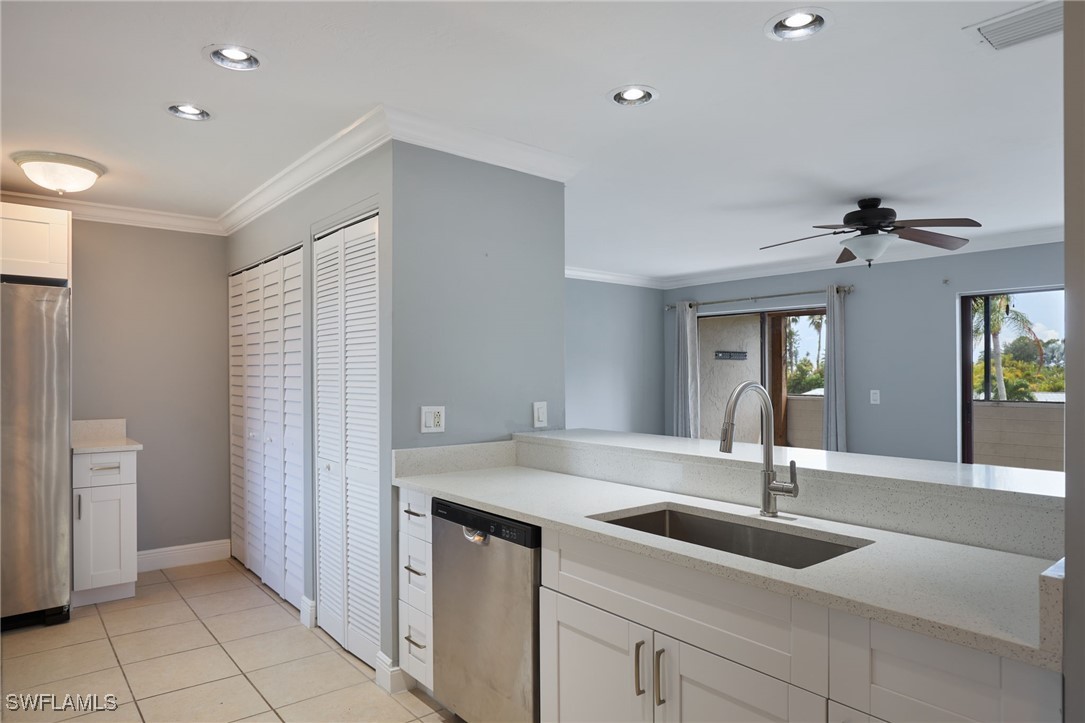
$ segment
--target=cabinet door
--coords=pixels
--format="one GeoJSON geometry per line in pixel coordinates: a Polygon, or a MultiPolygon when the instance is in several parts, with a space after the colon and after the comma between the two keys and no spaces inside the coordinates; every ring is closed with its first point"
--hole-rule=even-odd
{"type": "Polygon", "coordinates": [[[73,508],[73,589],[78,591],[136,581],[136,485],[115,485],[117,486],[81,488],[74,491],[73,508]]]}
{"type": "Polygon", "coordinates": [[[71,214],[67,211],[7,203],[3,203],[0,224],[0,234],[2,254],[0,258],[0,274],[60,279],[69,279],[70,239],[71,214]]]}
{"type": "Polygon", "coordinates": [[[826,721],[826,699],[690,645],[657,633],[654,637],[653,664],[659,669],[658,676],[661,683],[655,717],[656,722],[733,722],[751,723],[755,721],[821,723],[826,721]]]}
{"type": "Polygon", "coordinates": [[[622,618],[543,588],[540,592],[540,689],[541,720],[549,721],[653,721],[652,657],[652,631],[622,618]]]}

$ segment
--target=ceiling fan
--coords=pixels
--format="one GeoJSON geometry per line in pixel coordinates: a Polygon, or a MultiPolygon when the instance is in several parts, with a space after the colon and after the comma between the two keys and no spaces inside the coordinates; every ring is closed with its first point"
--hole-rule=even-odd
{"type": "Polygon", "coordinates": [[[841,241],[843,250],[835,263],[846,263],[860,258],[868,262],[868,266],[885,251],[894,238],[900,238],[948,250],[956,250],[968,243],[968,239],[925,230],[923,227],[981,227],[980,223],[968,218],[942,218],[897,220],[895,209],[881,207],[881,198],[866,198],[858,201],[858,210],[853,210],[845,215],[841,224],[818,225],[813,228],[833,230],[828,232],[762,247],[763,250],[822,236],[859,233],[841,241]]]}

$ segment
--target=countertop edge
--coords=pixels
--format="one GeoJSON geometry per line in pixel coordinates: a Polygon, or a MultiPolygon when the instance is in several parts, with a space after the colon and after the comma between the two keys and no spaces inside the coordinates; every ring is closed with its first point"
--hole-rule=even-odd
{"type": "Polygon", "coordinates": [[[107,453],[112,452],[137,451],[143,450],[143,444],[130,438],[123,439],[93,440],[83,441],[72,445],[72,450],[73,454],[107,453]]]}

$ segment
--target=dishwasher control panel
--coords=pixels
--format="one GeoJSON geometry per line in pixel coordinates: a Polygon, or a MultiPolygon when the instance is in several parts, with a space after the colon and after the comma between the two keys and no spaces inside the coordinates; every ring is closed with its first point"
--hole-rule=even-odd
{"type": "Polygon", "coordinates": [[[436,498],[432,499],[432,513],[435,520],[443,520],[485,533],[494,539],[502,540],[529,548],[538,548],[541,544],[541,531],[539,527],[436,498]]]}

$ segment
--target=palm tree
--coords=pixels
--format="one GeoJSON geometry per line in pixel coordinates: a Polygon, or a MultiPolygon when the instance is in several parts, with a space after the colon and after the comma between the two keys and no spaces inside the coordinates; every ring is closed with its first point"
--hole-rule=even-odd
{"type": "Polygon", "coordinates": [[[785,348],[786,371],[789,376],[797,366],[799,349],[798,348],[798,334],[797,330],[798,322],[798,317],[787,317],[785,348]]]}
{"type": "Polygon", "coordinates": [[[809,318],[809,325],[814,328],[818,335],[817,354],[814,361],[815,370],[821,366],[821,359],[822,337],[824,322],[824,315],[811,315],[809,318]]]}
{"type": "MultiPolygon", "coordinates": [[[[1042,342],[1032,328],[1033,324],[1026,314],[1013,308],[1013,296],[1006,294],[990,295],[991,311],[990,316],[991,358],[996,380],[996,399],[1004,401],[1008,399],[1002,364],[1002,348],[1000,337],[1004,325],[1021,335],[1026,335],[1039,346],[1042,366],[1042,342]]],[[[973,340],[982,339],[984,332],[984,297],[974,297],[971,302],[972,326],[973,340]]]]}

